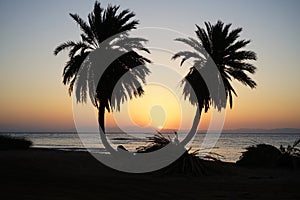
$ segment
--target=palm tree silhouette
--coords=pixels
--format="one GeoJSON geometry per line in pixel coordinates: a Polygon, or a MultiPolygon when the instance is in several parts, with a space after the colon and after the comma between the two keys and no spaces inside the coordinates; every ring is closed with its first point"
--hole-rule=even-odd
{"type": "Polygon", "coordinates": [[[227,98],[229,100],[230,108],[232,108],[233,102],[232,94],[238,96],[231,84],[232,79],[236,80],[251,88],[255,88],[257,83],[249,77],[247,73],[254,74],[257,67],[246,61],[251,60],[256,60],[256,56],[255,52],[251,51],[242,50],[246,45],[250,43],[250,40],[237,40],[242,29],[241,27],[230,31],[231,24],[224,25],[223,21],[218,21],[215,25],[205,22],[206,30],[196,25],[197,30],[196,31],[197,38],[201,41],[191,38],[179,38],[174,40],[182,42],[192,47],[196,51],[181,51],[175,54],[172,59],[182,58],[181,65],[188,59],[193,59],[193,65],[181,83],[183,90],[184,99],[189,99],[192,105],[196,105],[199,112],[198,116],[194,116],[200,118],[203,108],[206,113],[212,104],[220,110],[226,107],[227,98]],[[213,82],[217,85],[224,84],[225,94],[225,98],[220,97],[220,91],[210,91],[207,86],[206,81],[208,80],[213,82]],[[214,70],[210,70],[213,63],[214,62],[219,72],[215,72],[214,70]],[[207,76],[206,80],[202,77],[203,73],[207,76]]]}
{"type": "Polygon", "coordinates": [[[148,41],[142,38],[131,38],[127,35],[129,31],[135,29],[138,24],[138,20],[130,20],[136,15],[132,12],[125,10],[118,12],[120,6],[113,6],[109,5],[106,9],[101,8],[100,3],[96,1],[93,10],[88,16],[88,23],[86,22],[76,14],[69,14],[79,26],[82,31],[81,36],[81,40],[77,42],[72,41],[68,41],[57,46],[53,53],[56,55],[64,50],[69,50],[69,60],[66,64],[63,71],[63,83],[69,86],[69,96],[72,93],[75,85],[75,90],[77,102],[86,102],[88,95],[94,106],[98,108],[98,121],[100,127],[105,134],[105,109],[109,112],[114,109],[120,111],[120,104],[126,100],[140,96],[145,92],[140,84],[145,83],[145,77],[150,73],[149,69],[144,64],[152,62],[132,49],[142,50],[150,53],[148,49],[144,48],[143,43],[148,41]],[[109,63],[107,69],[101,60],[111,55],[117,55],[116,59],[109,63]],[[120,78],[126,74],[126,78],[120,78]]]}

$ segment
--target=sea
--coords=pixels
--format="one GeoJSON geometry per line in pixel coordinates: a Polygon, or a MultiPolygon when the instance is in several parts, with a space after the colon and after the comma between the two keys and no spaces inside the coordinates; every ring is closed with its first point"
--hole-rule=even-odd
{"type": "MultiPolygon", "coordinates": [[[[276,147],[291,145],[298,139],[300,138],[300,133],[238,133],[234,132],[234,133],[227,132],[219,134],[210,135],[212,145],[207,148],[203,148],[203,142],[208,133],[198,133],[194,138],[190,145],[191,151],[195,151],[198,150],[200,156],[210,155],[223,161],[230,162],[236,162],[244,151],[246,147],[262,143],[266,144],[270,144],[276,147]]],[[[9,135],[13,137],[27,139],[33,142],[33,148],[43,148],[60,150],[65,151],[91,151],[95,153],[107,153],[102,144],[98,133],[91,133],[79,134],[75,132],[2,132],[1,135],[9,135]]],[[[149,139],[147,138],[154,135],[153,133],[145,134],[134,133],[130,134],[126,133],[116,132],[107,134],[107,137],[111,145],[115,148],[119,145],[123,145],[127,149],[132,152],[136,151],[136,148],[149,144],[149,139]]],[[[163,133],[164,136],[174,141],[177,136],[173,133],[163,133]]],[[[185,136],[179,135],[179,141],[185,136]]]]}

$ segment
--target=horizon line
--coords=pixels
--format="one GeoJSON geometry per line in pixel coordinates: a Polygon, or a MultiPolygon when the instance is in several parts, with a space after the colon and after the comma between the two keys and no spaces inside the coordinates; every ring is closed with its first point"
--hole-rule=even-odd
{"type": "MultiPolygon", "coordinates": [[[[284,127],[286,128],[242,128],[228,129],[224,129],[220,132],[223,133],[238,133],[236,132],[243,133],[265,133],[272,132],[291,133],[300,133],[300,128],[284,127]],[[282,132],[285,131],[287,132],[282,132]]],[[[62,133],[66,133],[77,132],[77,130],[75,129],[71,129],[69,130],[0,130],[0,133],[10,133],[8,132],[15,133],[51,133],[55,132],[62,133]]],[[[179,130],[173,129],[160,129],[162,130],[157,130],[155,131],[164,133],[168,132],[174,132],[179,130]]],[[[108,131],[108,133],[111,133],[124,132],[120,129],[116,129],[115,127],[115,130],[108,131]]],[[[198,128],[197,133],[201,133],[209,131],[206,129],[199,129],[198,128]]],[[[142,131],[131,130],[130,133],[139,133],[142,131]]],[[[98,131],[88,131],[88,130],[84,132],[94,133],[98,131]]],[[[209,130],[213,132],[219,131],[220,130],[209,130]]],[[[182,130],[179,131],[189,131],[186,129],[182,130]]],[[[145,133],[151,133],[146,131],[145,133]]]]}

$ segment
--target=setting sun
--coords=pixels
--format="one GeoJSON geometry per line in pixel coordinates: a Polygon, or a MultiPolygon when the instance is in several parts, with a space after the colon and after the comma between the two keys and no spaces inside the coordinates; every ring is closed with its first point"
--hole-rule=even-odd
{"type": "MultiPolygon", "coordinates": [[[[128,102],[128,110],[121,111],[121,115],[128,111],[129,116],[133,125],[144,127],[149,127],[161,129],[162,128],[178,128],[180,124],[181,120],[181,110],[180,101],[173,92],[160,85],[154,84],[149,85],[145,86],[145,93],[147,94],[140,98],[133,99],[132,101],[128,102]]],[[[127,107],[126,105],[123,106],[127,107]]]]}

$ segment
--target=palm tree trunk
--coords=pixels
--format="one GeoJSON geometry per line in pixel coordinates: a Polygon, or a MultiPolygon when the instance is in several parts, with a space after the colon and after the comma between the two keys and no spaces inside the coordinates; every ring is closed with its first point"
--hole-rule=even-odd
{"type": "Polygon", "coordinates": [[[104,105],[100,103],[100,107],[98,109],[98,118],[99,128],[102,129],[102,130],[105,135],[105,107],[104,105]]]}
{"type": "Polygon", "coordinates": [[[105,129],[105,107],[104,105],[100,103],[100,107],[98,109],[98,118],[99,128],[100,136],[102,143],[104,147],[109,153],[114,154],[116,152],[109,143],[106,136],[105,129]]]}
{"type": "Polygon", "coordinates": [[[184,139],[180,144],[183,146],[187,145],[193,138],[196,135],[198,126],[199,125],[202,109],[202,107],[200,110],[199,106],[197,106],[197,110],[194,118],[192,127],[188,134],[187,135],[184,139]]]}

